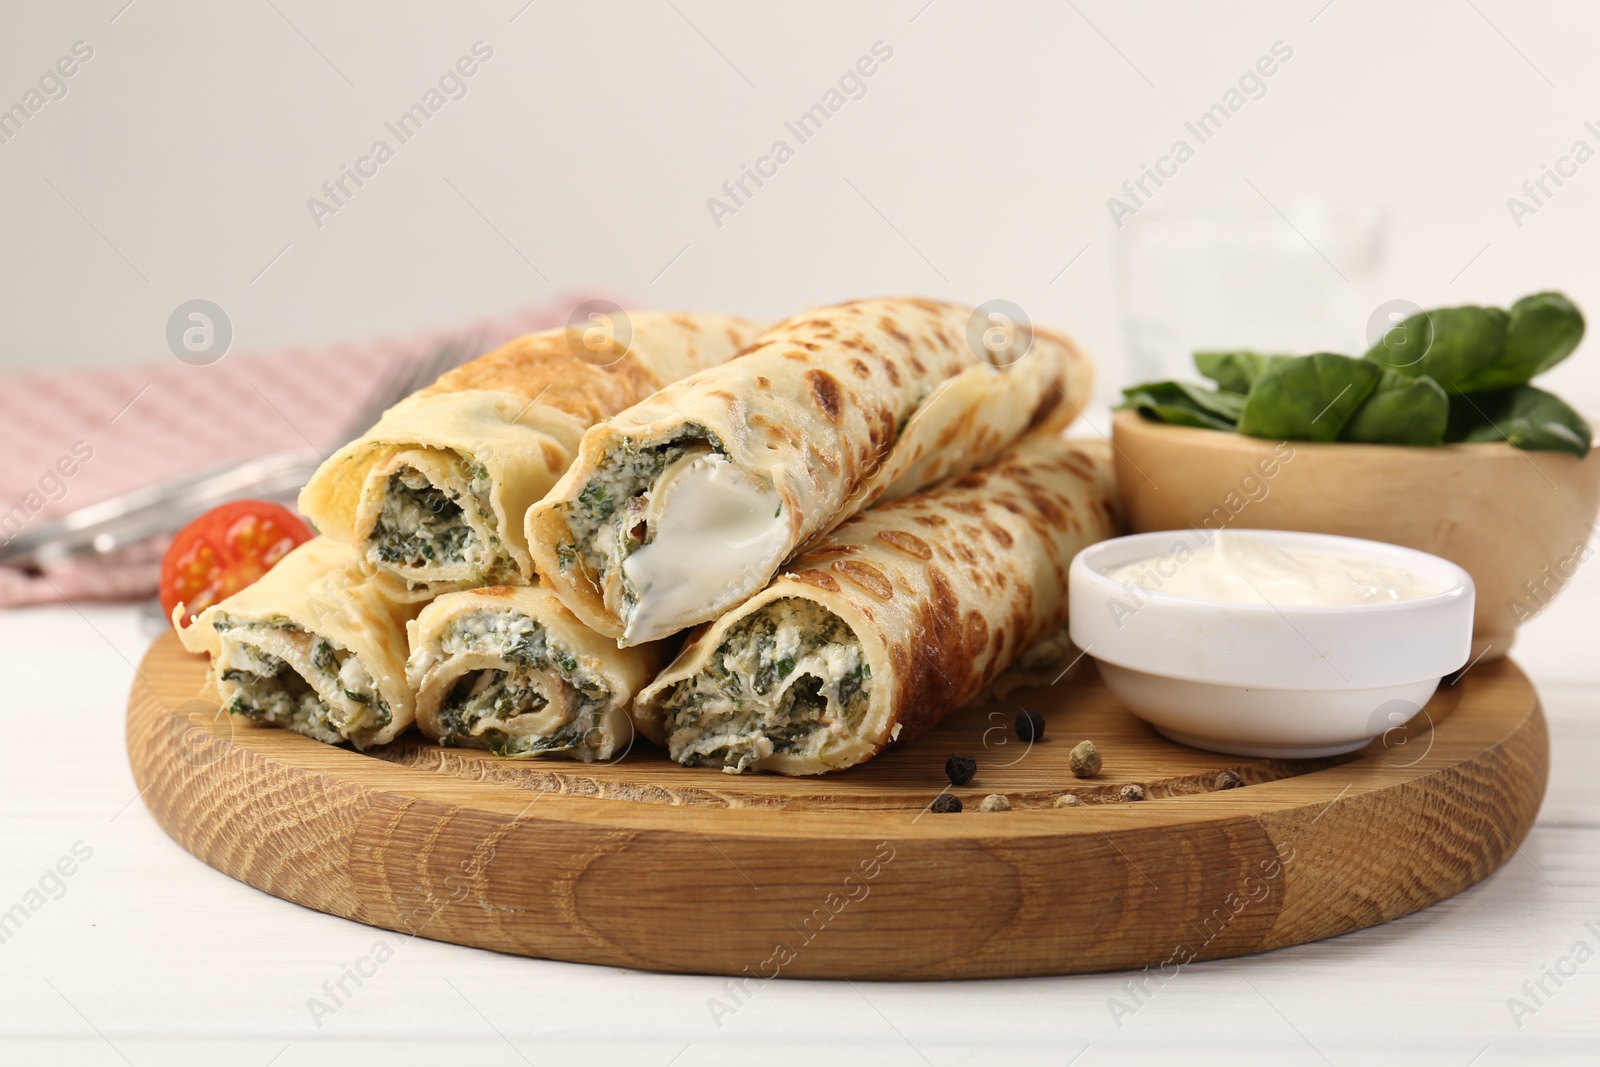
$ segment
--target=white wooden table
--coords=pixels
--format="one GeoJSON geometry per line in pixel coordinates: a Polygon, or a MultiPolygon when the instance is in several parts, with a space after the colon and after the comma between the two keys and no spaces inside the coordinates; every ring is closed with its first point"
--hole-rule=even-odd
{"type": "Polygon", "coordinates": [[[718,1027],[707,1000],[724,996],[723,981],[539,961],[401,937],[285,903],[209,869],[166,838],[137,797],[124,754],[123,719],[128,682],[149,639],[132,607],[49,608],[0,614],[0,718],[8,743],[0,765],[0,915],[20,902],[29,913],[0,943],[0,1064],[208,1065],[622,1063],[647,1065],[762,1064],[1118,1064],[1170,1053],[1188,1065],[1402,1063],[1459,1067],[1527,1061],[1600,1064],[1600,679],[1600,563],[1591,562],[1553,606],[1525,629],[1516,657],[1538,684],[1553,728],[1553,774],[1540,819],[1518,855],[1481,885],[1423,912],[1384,926],[1259,957],[1192,965],[1117,1023],[1107,1002],[1131,1003],[1124,974],[931,985],[773,981],[718,1027]],[[384,941],[397,950],[332,1014],[315,1019],[307,1002],[384,941]],[[1543,980],[1549,995],[1530,1000],[1523,983],[1543,980]],[[1509,997],[1536,1009],[1513,1019],[1509,997]],[[1556,984],[1545,967],[1577,972],[1556,984]]]}

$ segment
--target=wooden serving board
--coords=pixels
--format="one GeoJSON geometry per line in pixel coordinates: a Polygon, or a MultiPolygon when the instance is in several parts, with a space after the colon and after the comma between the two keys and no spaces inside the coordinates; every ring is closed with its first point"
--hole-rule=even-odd
{"type": "Polygon", "coordinates": [[[795,780],[679,767],[642,744],[613,764],[514,761],[408,740],[365,755],[232,718],[198,697],[205,666],[167,634],[148,651],[131,694],[127,724],[130,761],[148,807],[174,840],[219,871],[287,900],[378,927],[517,954],[645,969],[764,976],[930,979],[1036,975],[1178,965],[1311,941],[1390,920],[1450,896],[1486,877],[1509,858],[1530,828],[1545,791],[1549,756],[1545,721],[1533,686],[1510,661],[1476,665],[1406,726],[1353,756],[1307,762],[1220,757],[1167,742],[1121,708],[1090,667],[1055,686],[1018,690],[1002,704],[964,709],[920,741],[837,776],[795,780]],[[977,778],[954,791],[967,805],[961,814],[928,813],[952,751],[978,759],[977,778]],[[1105,759],[1098,779],[1073,779],[1066,754],[1080,739],[1094,739],[1105,759]],[[1017,740],[1010,725],[1020,707],[1046,716],[1046,736],[1030,746],[1017,740]],[[1012,811],[980,813],[977,802],[990,792],[1008,795],[1012,811]],[[1144,802],[1117,799],[1128,782],[1145,787],[1144,802]],[[1243,787],[1215,789],[1221,771],[1237,771],[1243,787]],[[1077,807],[1053,807],[1063,790],[1079,794],[1077,807]]]}

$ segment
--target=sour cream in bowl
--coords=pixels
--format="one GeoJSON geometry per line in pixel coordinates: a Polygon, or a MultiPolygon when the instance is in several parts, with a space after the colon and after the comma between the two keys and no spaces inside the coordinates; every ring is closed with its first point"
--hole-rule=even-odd
{"type": "Polygon", "coordinates": [[[1289,758],[1323,757],[1354,751],[1409,719],[1430,698],[1443,676],[1465,666],[1471,649],[1475,587],[1465,569],[1434,555],[1389,544],[1340,536],[1276,530],[1191,530],[1136,534],[1095,544],[1076,556],[1069,571],[1070,634],[1074,643],[1096,659],[1107,686],[1128,708],[1173,741],[1228,754],[1289,758]]]}

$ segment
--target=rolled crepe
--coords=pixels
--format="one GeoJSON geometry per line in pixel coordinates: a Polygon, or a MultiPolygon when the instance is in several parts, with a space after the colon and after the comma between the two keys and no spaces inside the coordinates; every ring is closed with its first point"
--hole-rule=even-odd
{"type": "Polygon", "coordinates": [[[405,676],[406,623],[421,606],[392,601],[379,584],[366,578],[352,547],[319,536],[294,549],[257,582],[202,612],[188,628],[181,627],[182,604],[173,615],[180,639],[189,651],[211,655],[210,677],[226,710],[264,724],[287,728],[332,745],[347,741],[362,749],[391,740],[414,722],[414,700],[405,676]]]}
{"type": "Polygon", "coordinates": [[[527,537],[538,573],[582,620],[625,646],[653,640],[716,617],[758,591],[798,547],[879,499],[893,499],[988,462],[1030,428],[1065,426],[1088,396],[1093,370],[1086,356],[1065,338],[1038,329],[1021,357],[987,350],[990,333],[969,330],[972,309],[923,299],[878,299],[814,311],[764,333],[738,360],[690,376],[585,433],[578,459],[546,499],[528,512],[527,537]]]}
{"type": "Polygon", "coordinates": [[[634,703],[637,727],[681,764],[811,775],[858,765],[892,742],[907,743],[975,695],[1041,638],[1058,633],[1066,618],[1068,565],[1079,549],[1113,534],[1117,526],[1109,449],[1105,442],[1065,441],[1053,432],[1029,436],[994,466],[855,516],[807,551],[779,578],[736,610],[693,634],[678,657],[634,703]]]}
{"type": "Polygon", "coordinates": [[[393,406],[369,432],[339,450],[320,467],[300,495],[299,507],[323,535],[355,546],[395,599],[424,601],[446,591],[493,583],[526,584],[533,574],[522,522],[525,510],[547,492],[570,463],[585,428],[620,411],[672,381],[728,359],[757,336],[762,325],[724,315],[642,312],[630,315],[630,337],[572,327],[527,336],[445,374],[436,383],[393,406]]]}
{"type": "Polygon", "coordinates": [[[558,755],[589,761],[609,759],[631,746],[633,733],[629,712],[635,694],[656,674],[668,656],[659,644],[622,649],[585,626],[546,587],[492,587],[446,594],[431,603],[407,626],[412,650],[407,673],[416,696],[417,722],[423,733],[444,745],[485,748],[507,758],[558,755]]]}

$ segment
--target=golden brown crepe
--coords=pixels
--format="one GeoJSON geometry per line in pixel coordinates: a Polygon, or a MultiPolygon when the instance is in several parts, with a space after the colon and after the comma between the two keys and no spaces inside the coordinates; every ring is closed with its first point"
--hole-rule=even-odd
{"type": "Polygon", "coordinates": [[[1117,525],[1109,446],[1103,441],[1065,441],[1054,431],[1032,434],[992,466],[857,515],[807,550],[773,583],[735,610],[692,634],[679,656],[635,701],[636,725],[680,763],[803,775],[859,765],[893,742],[908,742],[978,693],[1038,640],[1058,633],[1066,619],[1068,563],[1081,548],[1115,534],[1117,525]]]}
{"type": "Polygon", "coordinates": [[[622,649],[582,624],[548,589],[536,586],[489,588],[445,594],[428,605],[408,627],[411,650],[407,676],[416,695],[418,726],[425,735],[445,745],[485,748],[507,758],[558,755],[589,761],[611,759],[627,751],[634,737],[628,710],[637,691],[647,684],[668,658],[660,643],[622,649]]]}
{"type": "Polygon", "coordinates": [[[527,584],[533,574],[522,522],[527,508],[545,494],[570,463],[584,430],[683,376],[725,361],[757,336],[763,325],[718,314],[640,312],[629,315],[630,337],[572,327],[526,336],[445,374],[435,384],[393,406],[365,435],[339,450],[321,466],[301,494],[298,506],[324,536],[353,545],[395,599],[423,601],[445,591],[494,583],[527,584]]]}
{"type": "Polygon", "coordinates": [[[1066,338],[1037,329],[1025,354],[990,352],[987,333],[970,330],[973,309],[923,298],[863,300],[807,313],[770,330],[735,361],[694,374],[588,431],[578,459],[547,497],[528,513],[527,538],[539,574],[581,619],[623,645],[649,641],[716,617],[761,589],[796,548],[880,499],[893,499],[990,461],[1031,428],[1056,428],[1070,421],[1089,394],[1093,373],[1088,358],[1066,338]]]}
{"type": "Polygon", "coordinates": [[[211,655],[210,680],[226,710],[264,724],[288,728],[329,744],[351,741],[358,749],[388,742],[414,721],[414,699],[404,673],[407,651],[405,625],[421,606],[390,600],[381,585],[366,578],[352,547],[317,536],[289,553],[258,581],[201,613],[187,629],[178,625],[184,610],[180,604],[173,618],[183,645],[191,652],[211,655]]]}

